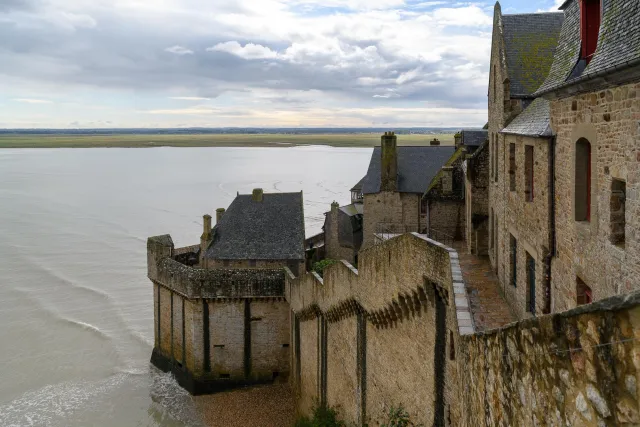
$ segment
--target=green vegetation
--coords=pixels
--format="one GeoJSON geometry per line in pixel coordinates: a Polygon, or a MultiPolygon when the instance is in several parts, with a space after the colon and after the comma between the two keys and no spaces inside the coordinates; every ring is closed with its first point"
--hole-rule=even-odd
{"type": "MultiPolygon", "coordinates": [[[[294,427],[348,427],[344,421],[339,420],[336,408],[324,406],[316,404],[313,409],[313,414],[311,418],[303,416],[296,420],[294,427]]],[[[401,405],[397,407],[392,406],[388,413],[385,421],[379,427],[422,427],[422,425],[416,424],[411,421],[408,413],[401,405]]]]}
{"type": "Polygon", "coordinates": [[[410,420],[410,416],[403,407],[401,404],[400,406],[396,407],[391,407],[388,414],[387,419],[384,423],[381,424],[381,427],[419,427],[410,420]]]}
{"type": "Polygon", "coordinates": [[[330,265],[334,264],[339,261],[331,259],[330,259],[324,259],[313,264],[312,269],[314,271],[321,277],[323,277],[323,275],[324,269],[330,265]]]}
{"type": "MultiPolygon", "coordinates": [[[[184,147],[276,147],[318,145],[326,145],[340,147],[372,147],[380,144],[380,135],[376,133],[360,134],[219,134],[161,135],[134,134],[126,135],[26,135],[22,134],[16,135],[4,134],[0,136],[0,148],[81,148],[104,147],[157,147],[161,146],[184,147]]],[[[442,145],[453,145],[453,134],[403,134],[398,136],[398,145],[416,146],[429,145],[429,141],[435,137],[439,139],[442,145]]]]}
{"type": "Polygon", "coordinates": [[[298,419],[295,424],[295,427],[346,427],[346,424],[338,418],[337,412],[335,408],[320,405],[316,405],[313,410],[313,415],[311,419],[305,416],[298,419]]]}

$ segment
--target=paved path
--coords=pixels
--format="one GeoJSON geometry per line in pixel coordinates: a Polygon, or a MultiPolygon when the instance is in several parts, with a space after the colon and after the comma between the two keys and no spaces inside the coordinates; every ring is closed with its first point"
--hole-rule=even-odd
{"type": "Polygon", "coordinates": [[[516,321],[508,305],[503,297],[497,277],[491,268],[488,257],[478,257],[474,255],[466,254],[461,249],[459,252],[459,260],[466,286],[471,310],[476,330],[478,332],[490,329],[498,328],[512,322],[516,321]]]}

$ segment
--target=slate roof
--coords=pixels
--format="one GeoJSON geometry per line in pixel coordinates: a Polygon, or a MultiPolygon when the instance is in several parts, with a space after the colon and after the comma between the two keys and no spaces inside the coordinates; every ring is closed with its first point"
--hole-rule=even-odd
{"type": "Polygon", "coordinates": [[[349,216],[355,216],[353,215],[363,214],[363,204],[361,203],[354,203],[340,207],[339,208],[340,210],[349,216]]]}
{"type": "Polygon", "coordinates": [[[353,186],[350,191],[362,191],[363,183],[365,178],[363,177],[358,183],[353,186]]]}
{"type": "MultiPolygon", "coordinates": [[[[419,146],[415,147],[403,146],[397,147],[398,165],[398,191],[406,193],[422,193],[426,190],[434,176],[437,174],[440,169],[455,152],[455,147],[451,146],[419,146]]],[[[381,151],[380,147],[375,147],[373,151],[368,170],[363,182],[363,193],[366,194],[378,193],[380,191],[381,177],[381,151]]]]}
{"type": "Polygon", "coordinates": [[[304,259],[304,239],[305,241],[302,192],[295,193],[264,193],[262,202],[252,201],[252,195],[238,195],[224,213],[220,221],[214,228],[214,238],[206,253],[206,257],[212,259],[233,259],[237,260],[252,259],[271,259],[275,260],[286,259],[304,259]]]}
{"type": "Polygon", "coordinates": [[[543,98],[537,98],[521,113],[505,128],[500,133],[537,137],[545,137],[552,136],[552,131],[550,127],[550,106],[549,101],[543,98]]]}
{"type": "Polygon", "coordinates": [[[484,141],[488,139],[488,130],[482,129],[461,129],[462,143],[463,145],[468,146],[477,147],[481,145],[484,141]]]}
{"type": "Polygon", "coordinates": [[[570,0],[563,4],[565,19],[553,64],[546,80],[535,95],[545,94],[559,88],[590,79],[597,76],[610,73],[628,65],[633,64],[640,66],[640,2],[636,0],[605,0],[603,6],[603,13],[599,36],[597,49],[591,61],[580,75],[570,76],[580,57],[581,40],[580,31],[580,10],[578,1],[570,0]]]}
{"type": "Polygon", "coordinates": [[[540,86],[544,82],[552,63],[564,17],[563,13],[552,12],[548,13],[539,13],[502,15],[502,27],[507,65],[510,82],[510,95],[515,98],[531,96],[540,86]]]}

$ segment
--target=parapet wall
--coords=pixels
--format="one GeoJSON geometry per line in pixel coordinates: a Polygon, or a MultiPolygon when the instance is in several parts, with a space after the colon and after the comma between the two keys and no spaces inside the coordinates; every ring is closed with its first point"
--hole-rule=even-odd
{"type": "Polygon", "coordinates": [[[416,424],[443,426],[599,426],[640,425],[640,410],[638,390],[640,363],[640,292],[612,298],[565,312],[524,320],[493,331],[476,333],[467,306],[466,290],[460,274],[455,252],[416,234],[406,234],[360,252],[360,271],[343,262],[328,267],[322,280],[314,273],[295,278],[288,272],[285,292],[292,309],[292,383],[297,394],[299,412],[308,414],[316,401],[333,406],[347,423],[377,425],[383,421],[390,407],[402,405],[416,424]]]}
{"type": "Polygon", "coordinates": [[[468,409],[467,425],[482,426],[506,425],[593,426],[636,425],[640,424],[638,388],[640,361],[640,291],[629,295],[615,297],[565,312],[522,321],[498,330],[462,338],[461,363],[466,367],[460,385],[464,404],[468,409]]]}
{"type": "Polygon", "coordinates": [[[456,252],[417,234],[406,234],[359,252],[359,271],[343,261],[325,269],[323,280],[313,273],[296,278],[288,273],[285,293],[293,311],[292,333],[294,350],[292,356],[292,382],[298,395],[298,410],[303,413],[309,413],[315,401],[337,407],[342,417],[349,423],[375,425],[383,420],[390,407],[403,405],[415,421],[426,425],[445,419],[445,414],[456,420],[461,417],[457,402],[444,379],[457,377],[457,366],[446,357],[448,346],[456,344],[459,334],[472,332],[466,297],[459,286],[461,278],[456,252]]]}

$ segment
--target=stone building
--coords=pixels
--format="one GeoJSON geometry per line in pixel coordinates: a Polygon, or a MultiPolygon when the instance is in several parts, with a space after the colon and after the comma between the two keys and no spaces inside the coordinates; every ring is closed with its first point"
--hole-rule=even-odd
{"type": "Polygon", "coordinates": [[[456,151],[454,146],[441,146],[437,145],[411,147],[407,146],[397,146],[397,137],[392,131],[382,135],[381,146],[374,148],[368,170],[363,182],[363,248],[375,244],[376,234],[383,235],[422,231],[429,228],[430,221],[436,222],[439,215],[445,214],[446,210],[428,213],[429,205],[421,203],[422,196],[436,175],[456,151]]]}
{"type": "Polygon", "coordinates": [[[639,86],[640,7],[637,1],[614,1],[568,0],[561,6],[563,13],[502,15],[499,3],[495,8],[489,91],[489,154],[487,163],[489,171],[489,255],[507,299],[520,318],[569,309],[577,305],[636,289],[640,286],[639,249],[635,233],[639,226],[637,210],[639,120],[637,91],[639,86]]]}
{"type": "Polygon", "coordinates": [[[222,208],[216,211],[217,223],[212,229],[210,216],[205,214],[201,244],[176,249],[169,235],[150,237],[147,242],[148,274],[154,289],[154,324],[155,338],[151,362],[160,369],[173,372],[179,383],[193,394],[212,392],[242,385],[269,382],[281,377],[286,378],[289,372],[289,305],[284,299],[285,268],[289,271],[304,272],[304,226],[302,193],[265,194],[257,188],[251,195],[238,195],[226,211],[222,208]]]}
{"type": "Polygon", "coordinates": [[[465,194],[465,214],[466,234],[465,239],[468,252],[477,255],[487,255],[488,245],[488,188],[489,184],[488,155],[488,130],[478,130],[472,131],[464,130],[459,133],[459,143],[463,144],[463,138],[471,140],[465,144],[475,146],[474,150],[466,154],[462,166],[464,176],[465,194]]]}
{"type": "MultiPolygon", "coordinates": [[[[533,312],[541,313],[547,304],[541,286],[530,286],[526,281],[542,283],[544,261],[549,252],[548,229],[548,213],[543,192],[548,183],[543,181],[546,170],[530,172],[531,161],[541,169],[547,164],[546,159],[540,160],[546,151],[547,139],[536,133],[544,124],[544,101],[535,101],[534,93],[544,81],[550,68],[564,18],[562,13],[546,13],[503,15],[499,3],[495,3],[489,86],[489,120],[488,124],[489,140],[489,178],[488,191],[489,201],[486,213],[489,219],[489,256],[504,290],[505,295],[518,315],[522,317],[530,313],[532,306],[538,306],[533,312]],[[534,185],[528,181],[532,175],[535,180],[535,192],[525,194],[525,184],[534,185]],[[536,123],[531,130],[527,128],[527,121],[537,119],[543,124],[536,123]],[[526,162],[528,176],[524,178],[526,162]],[[503,132],[510,124],[514,125],[503,132]],[[535,195],[532,200],[527,197],[535,195]]],[[[547,111],[546,117],[547,125],[549,120],[547,111]]]]}
{"type": "MultiPolygon", "coordinates": [[[[363,204],[356,191],[355,202],[341,207],[337,202],[331,203],[331,210],[325,214],[325,221],[323,227],[324,233],[325,253],[325,257],[329,259],[339,260],[343,259],[353,264],[357,264],[357,255],[362,244],[363,234],[363,204]]],[[[352,201],[354,192],[352,189],[352,201]]]]}
{"type": "Polygon", "coordinates": [[[304,249],[304,222],[302,193],[277,193],[265,194],[262,189],[254,189],[251,195],[238,195],[225,212],[222,208],[217,211],[217,223],[211,230],[206,216],[200,251],[202,268],[280,268],[286,266],[295,272],[302,271],[305,258],[304,249]]]}
{"type": "Polygon", "coordinates": [[[640,3],[636,0],[622,0],[602,2],[570,0],[561,5],[565,18],[553,64],[545,81],[535,94],[548,100],[550,105],[550,124],[555,140],[554,165],[556,186],[552,189],[555,193],[554,221],[556,247],[551,265],[552,307],[556,310],[565,310],[580,304],[631,291],[640,288],[640,125],[640,3]]]}

